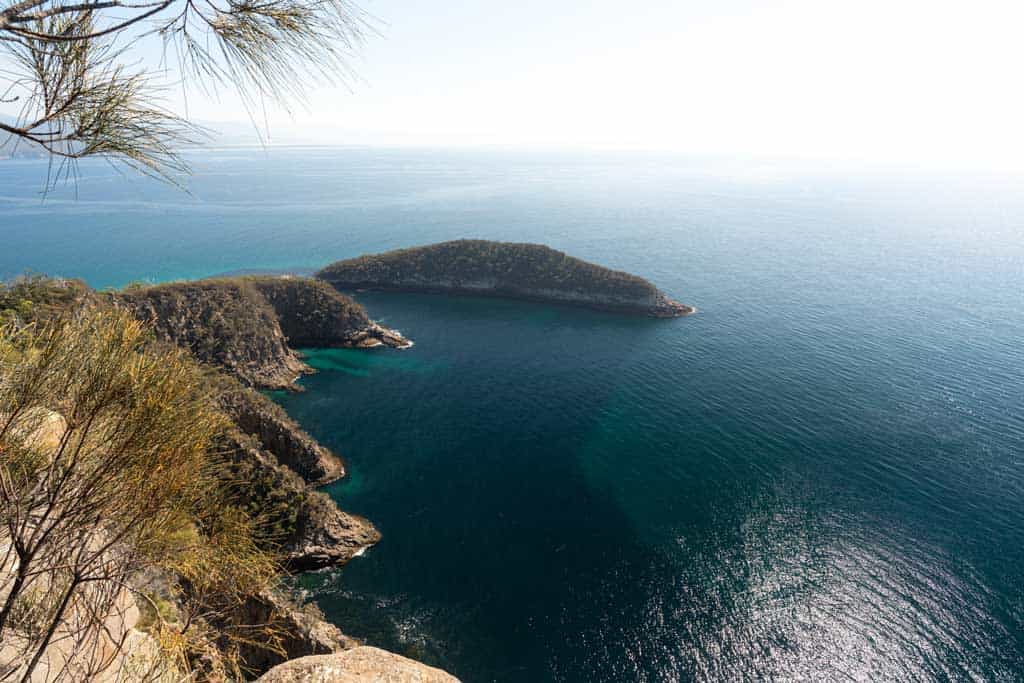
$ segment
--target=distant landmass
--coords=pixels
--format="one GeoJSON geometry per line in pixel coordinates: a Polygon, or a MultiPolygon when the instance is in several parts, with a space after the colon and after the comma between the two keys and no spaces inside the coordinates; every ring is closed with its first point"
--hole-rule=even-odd
{"type": "Polygon", "coordinates": [[[674,301],[647,280],[631,274],[584,261],[543,245],[465,239],[365,256],[336,262],[320,270],[315,276],[342,290],[371,289],[470,294],[555,302],[629,314],[657,317],[679,317],[696,312],[694,307],[674,301]]]}

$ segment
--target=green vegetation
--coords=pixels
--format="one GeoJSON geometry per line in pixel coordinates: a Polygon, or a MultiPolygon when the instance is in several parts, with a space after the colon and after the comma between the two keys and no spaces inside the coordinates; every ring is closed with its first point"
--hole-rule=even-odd
{"type": "Polygon", "coordinates": [[[655,317],[677,317],[693,313],[695,309],[670,299],[647,280],[625,272],[613,270],[572,257],[543,245],[471,240],[459,240],[339,261],[324,268],[315,275],[341,290],[367,288],[413,291],[465,293],[479,295],[548,301],[636,315],[655,317]]]}
{"type": "Polygon", "coordinates": [[[26,275],[8,282],[0,283],[0,326],[6,323],[25,324],[50,319],[62,312],[80,307],[93,298],[93,291],[81,280],[49,278],[41,275],[26,275]]]}
{"type": "Polygon", "coordinates": [[[252,517],[260,520],[260,525],[255,529],[257,544],[269,551],[276,551],[298,532],[300,516],[310,494],[299,478],[286,469],[273,466],[251,455],[260,450],[260,443],[250,436],[235,432],[226,438],[222,446],[223,451],[230,459],[226,479],[233,500],[252,517]]]}
{"type": "Polygon", "coordinates": [[[340,293],[324,282],[307,278],[274,278],[261,277],[247,279],[263,296],[276,312],[282,330],[292,346],[301,347],[313,346],[324,347],[347,343],[352,335],[368,326],[370,321],[364,308],[352,299],[340,293]]]}
{"type": "Polygon", "coordinates": [[[201,362],[226,369],[248,386],[268,388],[290,388],[296,376],[308,370],[289,346],[342,346],[371,323],[359,304],[320,281],[295,277],[236,277],[132,287],[108,296],[111,302],[128,307],[141,319],[150,323],[157,338],[187,349],[201,362]]]}
{"type": "Polygon", "coordinates": [[[657,289],[644,279],[624,272],[613,270],[572,257],[543,245],[495,242],[480,240],[460,240],[420,247],[404,249],[337,262],[322,269],[316,276],[338,286],[385,286],[462,287],[476,282],[491,283],[491,289],[513,293],[534,290],[553,290],[640,299],[657,295],[657,289]]]}
{"type": "Polygon", "coordinates": [[[303,96],[307,84],[350,75],[346,62],[361,41],[366,17],[347,0],[325,0],[309,3],[293,0],[263,0],[256,2],[205,0],[157,0],[137,3],[108,0],[65,2],[58,0],[4,0],[0,2],[0,39],[6,55],[0,74],[0,103],[16,103],[17,118],[0,117],[0,154],[9,154],[19,143],[54,159],[50,183],[74,173],[76,160],[93,155],[172,182],[189,169],[179,150],[202,136],[201,131],[165,108],[163,89],[168,86],[163,63],[146,62],[146,51],[136,51],[140,39],[159,35],[181,69],[175,77],[198,82],[204,92],[220,92],[226,87],[234,89],[253,113],[267,97],[288,108],[289,101],[303,96]]]}
{"type": "Polygon", "coordinates": [[[138,606],[140,614],[136,627],[143,631],[159,633],[160,624],[173,624],[178,623],[179,617],[176,606],[156,593],[145,592],[139,594],[138,606]]]}
{"type": "Polygon", "coordinates": [[[288,385],[303,368],[288,348],[273,309],[249,281],[242,279],[174,283],[135,288],[109,295],[113,303],[128,307],[135,316],[149,324],[157,338],[189,350],[194,357],[202,362],[228,369],[249,385],[288,385]]]}

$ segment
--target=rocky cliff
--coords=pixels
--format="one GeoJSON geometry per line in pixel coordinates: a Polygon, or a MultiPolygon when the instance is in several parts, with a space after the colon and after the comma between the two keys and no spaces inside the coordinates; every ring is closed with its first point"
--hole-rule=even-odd
{"type": "Polygon", "coordinates": [[[262,516],[267,532],[267,542],[279,548],[286,566],[295,571],[306,571],[345,564],[359,553],[380,540],[380,533],[367,519],[341,511],[329,496],[312,488],[290,469],[280,463],[273,453],[263,448],[258,440],[235,429],[223,438],[222,451],[230,458],[233,475],[238,484],[238,496],[249,508],[251,512],[262,516]]]}
{"type": "Polygon", "coordinates": [[[329,497],[314,489],[345,475],[343,461],[300,428],[279,406],[248,385],[277,386],[279,376],[289,384],[302,365],[278,323],[279,316],[295,334],[305,321],[319,320],[319,327],[306,338],[340,344],[374,327],[362,307],[320,282],[298,278],[246,278],[179,283],[134,289],[113,293],[97,293],[80,281],[31,277],[0,285],[0,319],[20,326],[96,306],[127,306],[139,317],[152,323],[159,342],[182,345],[208,366],[207,389],[234,426],[224,436],[218,447],[231,461],[241,498],[252,511],[268,518],[271,542],[282,549],[286,564],[297,571],[341,565],[381,537],[368,520],[342,512],[329,497]]]}
{"type": "Polygon", "coordinates": [[[263,448],[271,452],[279,462],[294,471],[311,486],[321,486],[341,478],[346,474],[342,460],[311,437],[275,403],[259,393],[235,383],[219,380],[218,402],[221,408],[243,432],[256,438],[263,448]]]}
{"type": "Polygon", "coordinates": [[[460,240],[344,260],[326,266],[315,276],[342,290],[367,289],[460,293],[549,301],[618,312],[656,317],[675,317],[693,313],[695,308],[674,301],[646,280],[628,273],[613,270],[572,257],[543,245],[495,242],[479,240],[460,240]]]}
{"type": "Polygon", "coordinates": [[[400,335],[373,322],[358,303],[315,280],[298,277],[240,277],[174,283],[129,289],[110,295],[115,304],[127,306],[141,319],[151,323],[158,338],[188,349],[202,362],[223,368],[248,386],[269,389],[295,389],[294,381],[302,374],[310,371],[293,347],[300,346],[339,347],[407,346],[411,343],[400,335]]]}
{"type": "Polygon", "coordinates": [[[312,346],[351,346],[374,334],[381,344],[400,346],[408,343],[403,337],[373,323],[360,305],[324,284],[307,278],[279,277],[248,277],[168,284],[136,289],[113,295],[115,305],[128,305],[139,317],[152,322],[158,338],[188,348],[197,359],[228,374],[210,373],[219,406],[237,427],[224,446],[233,459],[237,480],[247,483],[244,493],[253,511],[270,515],[288,566],[297,571],[342,565],[361,550],[379,541],[379,533],[368,520],[342,512],[328,496],[313,490],[345,475],[344,462],[301,429],[281,408],[252,388],[291,388],[293,379],[307,369],[289,343],[293,338],[312,346]]]}
{"type": "Polygon", "coordinates": [[[280,325],[291,346],[296,348],[309,347],[323,348],[342,347],[356,347],[363,348],[383,345],[401,348],[410,345],[409,341],[393,330],[386,329],[370,320],[362,306],[322,281],[305,278],[281,277],[262,277],[249,280],[275,310],[280,325]]]}
{"type": "Polygon", "coordinates": [[[247,385],[264,388],[290,388],[297,377],[307,369],[297,354],[289,347],[274,310],[251,283],[243,279],[175,283],[130,289],[112,296],[116,302],[130,308],[137,317],[151,324],[158,338],[188,349],[199,361],[224,368],[247,385]]]}
{"type": "Polygon", "coordinates": [[[317,607],[310,603],[302,605],[299,598],[280,591],[268,591],[258,595],[252,596],[227,617],[237,625],[258,624],[273,624],[278,636],[279,649],[269,650],[257,642],[243,645],[239,654],[252,675],[259,675],[284,662],[298,658],[342,652],[360,646],[359,642],[345,635],[335,626],[327,622],[317,607]]]}
{"type": "MultiPolygon", "coordinates": [[[[206,388],[231,423],[214,447],[226,460],[225,467],[239,504],[260,520],[260,542],[280,553],[284,566],[295,572],[343,565],[381,537],[370,521],[340,510],[331,498],[314,488],[345,475],[342,461],[307,434],[275,404],[253,388],[289,388],[298,373],[307,370],[289,343],[316,346],[408,346],[403,336],[373,323],[358,304],[323,283],[303,278],[241,278],[134,288],[123,292],[97,293],[80,281],[33,277],[0,284],[0,323],[19,327],[92,307],[125,306],[152,325],[158,344],[175,344],[187,349],[208,368],[206,388]]],[[[240,654],[250,674],[261,674],[286,659],[364,649],[323,618],[313,605],[302,605],[283,593],[273,591],[251,596],[225,617],[238,625],[275,624],[282,650],[270,650],[255,641],[240,654]]],[[[139,578],[137,588],[171,606],[174,602],[173,578],[156,571],[139,578]]],[[[405,680],[406,660],[395,658],[393,671],[383,659],[376,680],[405,680]]],[[[219,644],[211,642],[199,663],[207,673],[218,672],[219,644]]]]}

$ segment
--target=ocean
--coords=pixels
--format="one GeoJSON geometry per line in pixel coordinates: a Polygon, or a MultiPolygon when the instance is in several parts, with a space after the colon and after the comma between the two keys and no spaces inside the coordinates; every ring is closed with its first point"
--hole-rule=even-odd
{"type": "Polygon", "coordinates": [[[652,154],[453,150],[273,148],[196,153],[189,195],[94,163],[82,164],[78,183],[40,197],[47,165],[31,161],[0,161],[0,276],[33,271],[81,278],[99,288],[252,270],[308,272],[338,258],[461,237],[541,242],[595,262],[639,274],[700,312],[684,319],[646,320],[538,303],[389,293],[358,294],[372,316],[416,341],[409,351],[306,350],[318,374],[303,379],[305,393],[273,395],[311,434],[345,458],[351,476],[327,489],[343,508],[372,519],[384,540],[341,570],[305,575],[299,581],[346,634],[447,669],[466,681],[585,682],[724,680],[1024,680],[1024,193],[1019,178],[686,158],[652,154]]]}

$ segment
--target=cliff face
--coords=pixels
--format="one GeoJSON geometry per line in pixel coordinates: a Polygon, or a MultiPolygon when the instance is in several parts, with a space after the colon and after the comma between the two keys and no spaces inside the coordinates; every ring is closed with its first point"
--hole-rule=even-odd
{"type": "Polygon", "coordinates": [[[141,319],[151,323],[158,338],[188,349],[201,362],[222,367],[248,386],[269,389],[295,389],[294,381],[302,374],[310,371],[292,347],[358,347],[389,346],[403,348],[412,344],[399,334],[371,321],[362,306],[319,281],[297,277],[242,277],[167,284],[126,290],[111,296],[114,302],[128,307],[141,319]]]}
{"type": "Polygon", "coordinates": [[[250,283],[241,279],[230,281],[205,281],[177,283],[128,290],[113,296],[116,303],[129,307],[138,318],[151,323],[157,338],[187,349],[201,362],[222,367],[249,386],[268,388],[290,388],[297,377],[308,370],[297,354],[289,347],[274,310],[250,283]]]}
{"type": "Polygon", "coordinates": [[[367,519],[343,512],[327,495],[310,488],[293,472],[279,463],[270,452],[260,448],[259,441],[237,432],[226,439],[223,450],[233,461],[232,469],[239,482],[239,495],[253,513],[262,515],[268,528],[268,541],[275,544],[282,553],[285,566],[294,571],[307,571],[345,564],[363,550],[379,541],[382,536],[367,519]]]}
{"type": "Polygon", "coordinates": [[[344,348],[371,348],[381,346],[408,348],[413,344],[398,332],[384,327],[369,319],[364,308],[352,299],[322,281],[306,278],[278,277],[274,278],[253,278],[249,281],[262,294],[278,315],[279,323],[291,347],[344,348]]]}
{"type": "Polygon", "coordinates": [[[243,432],[254,437],[283,464],[298,474],[311,486],[321,486],[341,478],[346,474],[342,460],[311,437],[276,404],[257,392],[222,381],[223,388],[218,397],[218,403],[222,409],[243,432]]]}
{"type": "Polygon", "coordinates": [[[283,332],[293,347],[324,347],[349,345],[353,336],[370,327],[371,323],[364,308],[349,297],[339,293],[320,281],[310,279],[277,277],[279,278],[254,278],[249,281],[274,309],[283,332]]]}
{"type": "Polygon", "coordinates": [[[263,673],[286,661],[298,658],[342,652],[359,646],[358,642],[346,636],[335,626],[325,621],[321,612],[312,604],[299,606],[295,600],[284,593],[270,591],[251,597],[230,616],[239,624],[253,624],[274,623],[278,630],[283,653],[270,651],[256,643],[244,645],[240,654],[247,667],[254,673],[263,673]]]}
{"type": "Polygon", "coordinates": [[[340,289],[389,289],[413,291],[466,293],[559,302],[606,310],[657,317],[674,317],[693,313],[693,308],[672,300],[646,280],[630,274],[589,263],[542,245],[493,242],[478,240],[460,240],[427,246],[400,250],[336,262],[318,272],[317,277],[340,289]]]}

